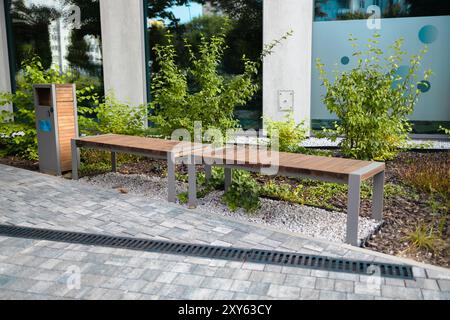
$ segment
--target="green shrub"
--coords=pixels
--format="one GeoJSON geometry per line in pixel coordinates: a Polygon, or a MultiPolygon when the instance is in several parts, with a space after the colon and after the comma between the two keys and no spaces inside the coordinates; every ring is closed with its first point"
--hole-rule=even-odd
{"type": "Polygon", "coordinates": [[[444,133],[445,134],[449,136],[450,139],[450,128],[447,128],[440,126],[439,131],[444,133]]]}
{"type": "MultiPolygon", "coordinates": [[[[96,107],[92,108],[86,107],[79,110],[80,115],[79,120],[80,132],[88,135],[112,133],[116,134],[139,135],[144,135],[146,131],[144,125],[147,120],[147,106],[143,105],[136,107],[123,103],[120,103],[112,93],[105,97],[105,101],[100,103],[96,107]]],[[[90,88],[84,88],[85,92],[89,92],[90,88]]]]}
{"type": "Polygon", "coordinates": [[[233,170],[233,182],[228,191],[224,194],[223,199],[224,203],[233,211],[237,210],[239,208],[243,208],[247,212],[251,213],[256,211],[260,207],[260,203],[259,194],[260,188],[257,182],[251,175],[249,172],[240,170],[233,170]]]}
{"type": "Polygon", "coordinates": [[[194,121],[201,121],[204,129],[217,128],[225,132],[226,129],[238,127],[238,122],[234,117],[234,107],[245,105],[259,89],[253,78],[257,75],[257,63],[243,58],[243,62],[245,66],[245,73],[238,75],[225,77],[219,73],[219,66],[221,65],[225,48],[225,33],[213,36],[209,40],[202,36],[197,56],[187,44],[186,48],[190,53],[190,68],[183,69],[175,64],[176,51],[169,33],[167,36],[168,45],[157,45],[154,50],[156,54],[155,58],[161,70],[153,76],[152,83],[152,92],[153,98],[150,106],[153,113],[150,118],[159,128],[164,136],[170,136],[174,130],[182,128],[188,129],[192,133],[194,129],[194,121]],[[188,79],[192,85],[188,86],[188,79]]]}
{"type": "MultiPolygon", "coordinates": [[[[380,34],[375,34],[373,39],[369,39],[368,48],[365,52],[359,51],[354,37],[350,40],[355,51],[353,56],[358,59],[357,66],[349,71],[335,71],[334,83],[328,79],[324,66],[318,58],[317,65],[323,85],[327,90],[323,100],[328,110],[337,115],[339,122],[335,122],[335,130],[325,130],[334,140],[342,136],[341,150],[345,156],[359,159],[382,160],[392,159],[399,151],[399,147],[404,146],[408,138],[408,134],[412,129],[407,117],[412,114],[420,93],[416,75],[427,48],[423,49],[420,54],[410,57],[407,74],[402,77],[398,74],[399,66],[402,62],[406,53],[402,50],[403,40],[399,39],[390,47],[392,51],[385,54],[378,46],[380,34]]],[[[431,76],[431,71],[425,71],[422,79],[426,80],[431,76]]]]}
{"type": "Polygon", "coordinates": [[[279,144],[279,151],[284,152],[298,152],[300,143],[306,139],[306,130],[304,127],[304,122],[296,125],[292,111],[285,116],[285,121],[274,121],[266,117],[264,120],[265,126],[269,137],[272,137],[274,133],[278,134],[279,144]]]}
{"type": "Polygon", "coordinates": [[[13,155],[21,157],[25,159],[32,160],[38,160],[37,147],[37,138],[36,129],[31,126],[13,123],[0,123],[0,157],[3,156],[13,155]]]}

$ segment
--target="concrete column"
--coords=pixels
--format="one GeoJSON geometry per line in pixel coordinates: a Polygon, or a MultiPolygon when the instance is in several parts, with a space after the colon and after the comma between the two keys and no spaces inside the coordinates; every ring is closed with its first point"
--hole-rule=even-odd
{"type": "MultiPolygon", "coordinates": [[[[0,1],[0,92],[11,92],[10,69],[9,63],[8,46],[6,28],[4,1],[0,1]]],[[[5,110],[12,111],[12,105],[7,105],[5,106],[0,106],[0,111],[5,110]]]]}
{"type": "Polygon", "coordinates": [[[105,92],[114,92],[116,98],[121,102],[136,106],[147,102],[145,43],[145,32],[146,22],[144,22],[143,9],[143,0],[100,0],[100,6],[102,37],[102,46],[104,77],[105,92]]]}
{"type": "Polygon", "coordinates": [[[277,120],[282,120],[286,112],[280,109],[286,109],[282,101],[289,100],[292,92],[294,117],[297,122],[304,121],[309,128],[310,122],[311,94],[312,41],[314,0],[264,0],[264,43],[268,43],[283,36],[287,32],[291,30],[295,33],[276,48],[273,54],[265,58],[264,64],[263,89],[263,111],[265,116],[277,120]]]}

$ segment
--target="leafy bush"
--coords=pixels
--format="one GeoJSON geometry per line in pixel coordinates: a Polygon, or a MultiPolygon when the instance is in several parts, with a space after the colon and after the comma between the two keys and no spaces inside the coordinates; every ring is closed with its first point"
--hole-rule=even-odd
{"type": "Polygon", "coordinates": [[[59,84],[72,82],[74,76],[71,72],[61,75],[58,70],[54,69],[45,70],[39,57],[35,56],[30,59],[22,62],[22,71],[17,77],[17,88],[15,94],[2,92],[0,94],[0,105],[14,104],[15,110],[13,114],[11,114],[16,122],[26,125],[35,126],[34,98],[33,97],[33,85],[38,84],[55,83],[59,84]]]}
{"type": "MultiPolygon", "coordinates": [[[[369,39],[367,51],[359,51],[354,37],[350,40],[355,51],[353,55],[358,59],[357,66],[350,71],[336,71],[334,82],[329,81],[324,65],[318,58],[317,65],[323,85],[327,90],[323,100],[329,111],[335,113],[340,121],[335,124],[335,131],[326,131],[334,141],[339,137],[343,137],[341,148],[344,155],[352,158],[382,160],[392,159],[398,152],[398,148],[406,144],[411,127],[407,117],[412,113],[421,91],[418,88],[417,73],[424,55],[428,49],[423,49],[420,54],[410,57],[407,75],[399,76],[399,66],[402,62],[406,53],[402,50],[403,40],[399,39],[390,47],[392,52],[388,52],[386,56],[378,46],[380,34],[375,34],[373,39],[369,39]]],[[[427,80],[431,75],[431,71],[425,71],[423,79],[427,80]]]]}
{"type": "Polygon", "coordinates": [[[38,160],[37,147],[37,138],[36,129],[27,125],[18,124],[12,123],[0,123],[0,150],[1,148],[0,156],[16,155],[25,159],[32,160],[38,160]]]}
{"type": "Polygon", "coordinates": [[[445,134],[450,136],[450,129],[448,128],[447,128],[440,126],[439,130],[445,134]]]}
{"type": "Polygon", "coordinates": [[[223,199],[224,203],[233,211],[237,210],[239,208],[243,208],[247,212],[253,212],[257,210],[260,206],[260,202],[259,195],[260,188],[257,182],[251,175],[249,172],[240,170],[233,170],[233,182],[228,191],[224,194],[223,199]]]}
{"type": "MultiPolygon", "coordinates": [[[[136,107],[125,104],[118,101],[113,94],[110,94],[105,97],[105,101],[100,103],[95,108],[84,107],[79,110],[80,116],[79,118],[80,132],[91,135],[102,133],[103,134],[109,133],[133,135],[144,135],[146,131],[144,125],[147,120],[147,106],[143,105],[136,107]]],[[[83,89],[83,92],[90,92],[90,87],[83,89]]]]}
{"type": "Polygon", "coordinates": [[[150,118],[159,128],[164,136],[170,136],[174,130],[184,128],[193,133],[194,121],[201,121],[204,129],[220,128],[224,133],[226,129],[237,127],[239,122],[233,116],[235,107],[245,105],[252,97],[258,89],[258,85],[254,83],[253,79],[257,72],[257,63],[243,58],[243,62],[245,66],[245,72],[240,75],[227,77],[220,75],[219,70],[226,47],[225,42],[225,35],[223,32],[216,36],[212,36],[209,41],[203,35],[198,50],[198,55],[194,54],[192,49],[188,44],[186,48],[190,54],[190,68],[184,70],[175,64],[176,51],[169,33],[167,36],[168,45],[157,45],[154,50],[156,54],[155,58],[160,67],[160,71],[153,76],[152,83],[153,100],[150,105],[153,112],[150,118]],[[188,78],[193,86],[188,86],[188,78]]]}
{"type": "Polygon", "coordinates": [[[284,152],[297,152],[298,149],[301,142],[306,139],[306,130],[304,127],[304,121],[300,124],[296,124],[292,112],[291,112],[285,116],[285,121],[274,121],[266,117],[264,120],[267,132],[270,138],[275,132],[278,134],[279,142],[279,151],[284,152]]]}

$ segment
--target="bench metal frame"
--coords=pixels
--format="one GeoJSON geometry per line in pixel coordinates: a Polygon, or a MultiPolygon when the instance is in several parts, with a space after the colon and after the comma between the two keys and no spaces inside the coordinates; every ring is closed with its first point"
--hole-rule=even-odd
{"type": "MultiPolygon", "coordinates": [[[[120,147],[110,146],[98,146],[90,145],[89,142],[85,142],[77,139],[71,139],[72,159],[72,180],[79,180],[80,154],[80,148],[95,150],[106,151],[111,153],[111,172],[117,172],[117,153],[123,153],[146,157],[147,158],[157,160],[166,160],[168,169],[168,201],[174,203],[176,202],[176,163],[184,157],[175,152],[166,152],[165,156],[161,155],[161,151],[157,151],[153,152],[150,150],[144,152],[128,150],[124,150],[120,147]]],[[[192,147],[192,151],[198,150],[192,147]]]]}
{"type": "MultiPolygon", "coordinates": [[[[373,162],[365,167],[350,173],[347,181],[344,180],[310,174],[288,172],[284,170],[280,169],[276,175],[277,176],[299,177],[328,182],[344,184],[348,184],[347,224],[346,239],[346,243],[356,246],[359,246],[358,231],[360,210],[361,188],[361,182],[371,177],[364,179],[363,177],[374,170],[384,167],[384,163],[373,162]]],[[[206,179],[209,180],[211,176],[211,170],[212,166],[223,167],[225,176],[225,191],[229,190],[232,183],[232,170],[237,169],[263,174],[263,168],[241,164],[234,164],[218,163],[210,164],[205,162],[201,156],[192,157],[188,162],[189,182],[189,206],[194,209],[197,204],[196,191],[196,164],[204,163],[206,179]]],[[[385,169],[374,175],[372,207],[372,218],[377,221],[382,221],[384,191],[385,169]]]]}

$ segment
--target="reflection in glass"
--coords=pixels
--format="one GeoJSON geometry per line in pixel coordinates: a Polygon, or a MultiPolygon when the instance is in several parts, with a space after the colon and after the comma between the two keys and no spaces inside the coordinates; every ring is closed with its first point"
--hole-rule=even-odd
{"type": "Polygon", "coordinates": [[[87,82],[97,87],[98,91],[102,91],[102,64],[101,41],[100,12],[98,0],[7,0],[9,16],[11,23],[9,41],[13,48],[12,67],[16,72],[16,77],[20,75],[23,62],[35,56],[39,57],[45,69],[54,68],[63,73],[71,71],[78,75],[77,81],[87,82]],[[75,6],[79,8],[80,15],[76,16],[75,6]],[[77,21],[81,22],[78,26],[77,21]]]}
{"type": "MultiPolygon", "coordinates": [[[[177,51],[177,64],[183,67],[187,67],[188,53],[183,45],[185,40],[195,48],[199,45],[202,33],[208,38],[216,34],[220,33],[225,24],[226,17],[232,20],[227,30],[227,41],[228,48],[224,57],[223,64],[220,68],[224,76],[243,73],[242,55],[246,55],[249,59],[258,60],[262,47],[262,0],[241,0],[237,1],[219,0],[208,1],[200,0],[191,1],[187,0],[174,1],[168,0],[147,0],[147,40],[149,49],[148,62],[149,81],[151,81],[151,75],[159,71],[159,66],[153,61],[154,49],[157,44],[164,44],[166,35],[169,31],[173,36],[173,41],[177,51]]],[[[236,115],[244,128],[261,128],[260,119],[262,115],[262,92],[260,91],[248,105],[236,111],[236,115]]],[[[193,85],[190,90],[195,91],[193,85]]],[[[262,79],[258,80],[262,83],[262,79]]]]}
{"type": "Polygon", "coordinates": [[[449,15],[450,15],[450,1],[446,0],[315,0],[315,21],[351,20],[362,19],[368,18],[372,13],[369,9],[370,6],[375,5],[381,8],[381,18],[409,17],[449,15]]]}

